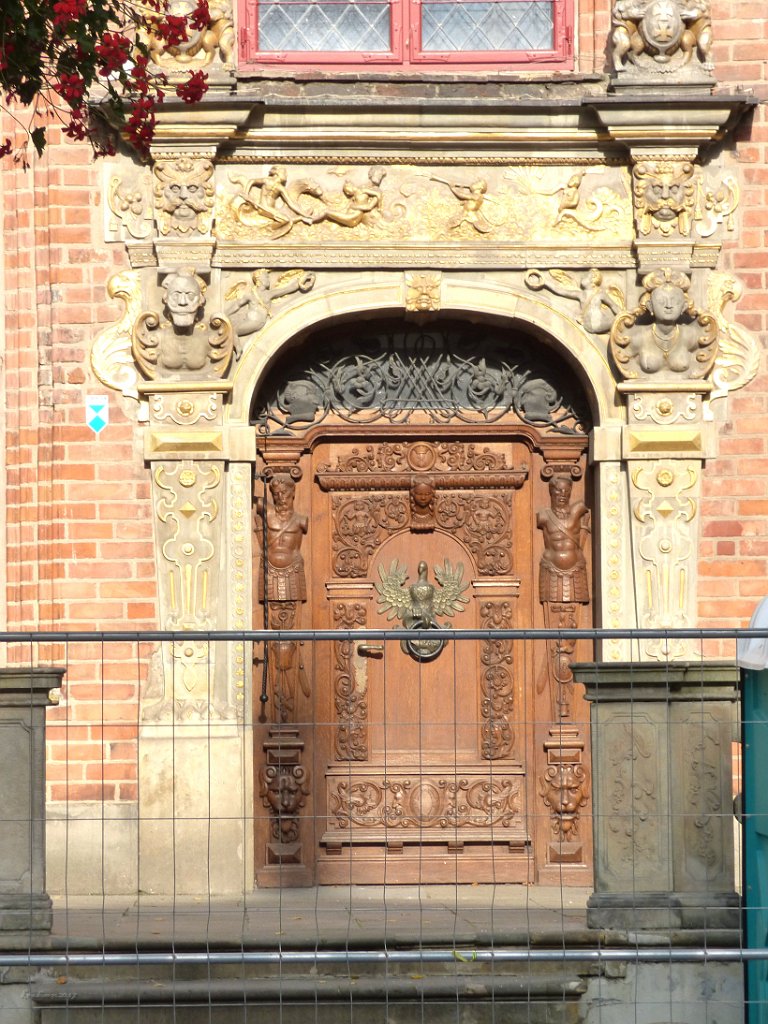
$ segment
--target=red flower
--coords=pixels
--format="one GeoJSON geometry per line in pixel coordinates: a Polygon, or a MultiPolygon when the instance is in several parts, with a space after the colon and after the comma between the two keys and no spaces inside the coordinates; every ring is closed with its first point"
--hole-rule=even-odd
{"type": "Polygon", "coordinates": [[[60,28],[64,28],[73,21],[77,21],[84,15],[86,8],[85,0],[56,0],[53,4],[53,18],[54,26],[60,28]]]}
{"type": "Polygon", "coordinates": [[[157,24],[155,31],[158,36],[165,41],[166,45],[170,47],[178,46],[188,40],[186,18],[169,14],[164,19],[157,24]]]}
{"type": "Polygon", "coordinates": [[[128,39],[116,33],[105,33],[101,42],[94,45],[94,51],[100,62],[99,74],[106,76],[120,71],[129,59],[131,46],[128,39]]]}
{"type": "Polygon", "coordinates": [[[82,76],[76,73],[69,74],[62,73],[58,82],[55,86],[56,90],[69,105],[74,109],[81,108],[85,91],[85,82],[82,76]]]}
{"type": "Polygon", "coordinates": [[[205,30],[210,23],[211,19],[209,8],[207,0],[198,0],[197,7],[193,10],[189,16],[189,22],[192,28],[201,31],[205,30]]]}
{"type": "Polygon", "coordinates": [[[177,95],[186,103],[191,104],[199,102],[208,90],[207,74],[199,70],[190,74],[186,82],[179,83],[176,88],[177,95]]]}

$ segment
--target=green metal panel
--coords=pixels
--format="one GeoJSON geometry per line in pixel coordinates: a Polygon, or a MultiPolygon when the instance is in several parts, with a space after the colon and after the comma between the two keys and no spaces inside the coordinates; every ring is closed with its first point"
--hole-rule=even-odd
{"type": "MultiPolygon", "coordinates": [[[[745,943],[748,948],[768,948],[768,670],[743,670],[743,784],[745,943]]],[[[768,1024],[768,960],[754,960],[748,962],[746,974],[747,988],[747,1024],[768,1024]]]]}

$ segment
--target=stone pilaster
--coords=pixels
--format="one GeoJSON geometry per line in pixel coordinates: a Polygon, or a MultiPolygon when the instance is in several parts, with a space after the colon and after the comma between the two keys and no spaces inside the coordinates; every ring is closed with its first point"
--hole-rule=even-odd
{"type": "Polygon", "coordinates": [[[586,699],[591,702],[594,856],[594,892],[588,903],[588,924],[593,927],[640,930],[646,929],[739,927],[738,898],[734,888],[734,824],[731,794],[731,744],[735,736],[735,703],[737,699],[738,669],[727,663],[701,662],[668,665],[591,663],[573,666],[575,678],[586,686],[586,699]]]}
{"type": "Polygon", "coordinates": [[[47,938],[52,922],[52,906],[45,885],[45,709],[52,704],[48,692],[61,685],[64,670],[51,668],[0,668],[0,773],[4,781],[0,797],[0,815],[3,825],[0,835],[0,943],[4,949],[27,948],[47,938]]]}

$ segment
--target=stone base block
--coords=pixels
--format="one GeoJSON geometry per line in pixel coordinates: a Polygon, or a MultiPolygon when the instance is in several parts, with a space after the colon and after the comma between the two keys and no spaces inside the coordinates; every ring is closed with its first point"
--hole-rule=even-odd
{"type": "Polygon", "coordinates": [[[0,893],[0,947],[7,949],[27,947],[30,943],[34,946],[47,941],[52,924],[52,901],[46,893],[38,894],[22,894],[0,893]],[[21,946],[12,946],[14,934],[19,936],[21,946]]]}
{"type": "Polygon", "coordinates": [[[708,893],[632,892],[626,893],[593,893],[587,904],[587,922],[589,927],[627,931],[645,930],[694,929],[738,929],[740,922],[739,900],[736,893],[708,893]]]}

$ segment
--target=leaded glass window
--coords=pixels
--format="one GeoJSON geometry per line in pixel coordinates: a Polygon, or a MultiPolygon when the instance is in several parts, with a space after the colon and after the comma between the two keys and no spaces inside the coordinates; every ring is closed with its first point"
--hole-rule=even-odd
{"type": "Polygon", "coordinates": [[[259,37],[261,50],[321,52],[389,51],[391,47],[390,4],[385,0],[259,0],[259,37]]]}

